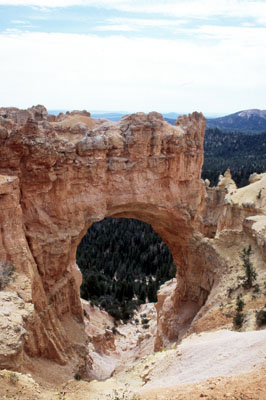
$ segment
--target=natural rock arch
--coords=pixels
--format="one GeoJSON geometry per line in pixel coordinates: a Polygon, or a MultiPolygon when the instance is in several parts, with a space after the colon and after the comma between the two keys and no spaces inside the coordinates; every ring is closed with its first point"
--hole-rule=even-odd
{"type": "MultiPolygon", "coordinates": [[[[13,365],[19,368],[29,357],[42,356],[56,360],[64,365],[70,358],[80,365],[86,365],[84,348],[86,341],[82,326],[83,316],[79,296],[80,275],[75,263],[76,247],[91,224],[108,216],[137,218],[149,223],[168,245],[175,261],[178,265],[178,283],[171,307],[175,310],[164,329],[165,337],[158,334],[156,348],[160,347],[165,341],[175,339],[186,330],[189,324],[205,300],[212,285],[212,278],[203,271],[204,266],[194,263],[199,257],[197,245],[201,222],[199,215],[204,204],[205,191],[201,176],[205,120],[202,114],[194,113],[188,116],[180,116],[175,126],[171,126],[157,113],[139,113],[124,117],[118,123],[102,120],[92,120],[88,112],[72,112],[54,117],[48,115],[45,107],[37,106],[25,111],[14,109],[1,109],[0,144],[0,156],[1,190],[0,207],[9,211],[1,219],[2,232],[0,246],[0,259],[7,259],[16,266],[17,280],[23,280],[24,289],[19,294],[26,306],[27,315],[22,317],[27,333],[21,334],[20,343],[13,356],[13,365]]],[[[159,324],[167,323],[159,314],[159,324]]]]}

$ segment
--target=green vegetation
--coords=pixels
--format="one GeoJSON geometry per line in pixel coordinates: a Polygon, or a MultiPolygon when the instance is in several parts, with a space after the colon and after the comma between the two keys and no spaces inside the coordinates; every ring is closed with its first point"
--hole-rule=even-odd
{"type": "Polygon", "coordinates": [[[252,252],[251,246],[249,245],[250,246],[246,249],[245,247],[242,251],[240,256],[243,261],[243,266],[245,270],[245,279],[243,283],[243,285],[246,289],[250,289],[253,285],[253,281],[256,280],[257,274],[253,265],[250,260],[250,256],[252,252]]]}
{"type": "Polygon", "coordinates": [[[82,378],[81,374],[77,372],[76,374],[75,372],[74,379],[78,381],[82,379],[82,378]]]}
{"type": "Polygon", "coordinates": [[[224,173],[229,167],[231,172],[232,176],[238,187],[241,187],[247,185],[249,176],[254,172],[260,173],[266,171],[266,133],[264,133],[249,135],[239,132],[235,132],[225,133],[218,129],[206,129],[204,143],[204,163],[202,173],[202,178],[210,180],[212,186],[217,184],[219,175],[224,173]]]}
{"type": "Polygon", "coordinates": [[[12,264],[7,261],[0,261],[0,290],[2,290],[7,286],[11,279],[14,272],[15,268],[12,264]]]}
{"type": "Polygon", "coordinates": [[[9,382],[14,385],[19,381],[18,375],[14,372],[10,372],[9,377],[9,382]]]}
{"type": "MultiPolygon", "coordinates": [[[[243,262],[243,267],[245,271],[245,276],[241,276],[237,277],[244,282],[238,285],[236,289],[242,288],[241,286],[245,289],[249,289],[253,288],[253,293],[259,293],[260,289],[258,284],[254,285],[253,284],[257,277],[257,274],[253,265],[250,260],[250,257],[252,253],[252,249],[249,244],[248,248],[243,248],[240,254],[240,256],[243,262]]],[[[233,321],[234,325],[237,329],[241,328],[244,321],[244,315],[242,312],[245,304],[242,298],[242,294],[240,293],[237,298],[236,307],[236,313],[233,321]]],[[[257,313],[256,317],[258,326],[263,321],[264,315],[263,311],[258,313],[257,313]]],[[[230,297],[234,289],[230,288],[228,292],[230,297]]],[[[256,298],[253,294],[253,297],[256,298]]],[[[266,311],[265,316],[266,318],[266,311]]]]}
{"type": "Polygon", "coordinates": [[[106,396],[106,399],[115,400],[140,400],[140,397],[135,394],[131,393],[127,388],[125,389],[119,389],[121,390],[114,389],[112,393],[106,396]]]}
{"type": "Polygon", "coordinates": [[[83,283],[81,287],[81,297],[104,309],[116,319],[121,319],[125,321],[132,317],[134,310],[147,301],[152,302],[157,302],[157,291],[162,284],[176,275],[176,269],[170,252],[167,246],[148,224],[138,220],[119,218],[121,219],[108,218],[98,223],[94,223],[83,238],[77,250],[77,261],[83,276],[83,283]]]}
{"type": "Polygon", "coordinates": [[[266,325],[266,304],[261,310],[256,313],[256,320],[257,326],[262,327],[260,326],[266,325]]]}
{"type": "Polygon", "coordinates": [[[242,294],[239,294],[237,298],[236,307],[236,313],[234,319],[234,324],[237,329],[241,328],[244,320],[244,315],[242,312],[245,304],[243,300],[242,299],[242,294]]]}

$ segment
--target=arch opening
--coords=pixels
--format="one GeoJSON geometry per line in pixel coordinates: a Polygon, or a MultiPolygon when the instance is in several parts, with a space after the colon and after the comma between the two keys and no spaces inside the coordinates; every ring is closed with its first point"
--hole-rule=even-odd
{"type": "Polygon", "coordinates": [[[133,315],[134,310],[138,309],[140,305],[148,302],[153,303],[157,302],[157,292],[162,284],[175,277],[177,268],[173,260],[170,250],[166,244],[150,225],[140,220],[129,218],[114,218],[110,217],[93,224],[89,229],[81,241],[77,249],[76,261],[82,273],[83,279],[81,287],[81,298],[88,300],[94,305],[101,307],[117,320],[128,321],[133,315]]]}

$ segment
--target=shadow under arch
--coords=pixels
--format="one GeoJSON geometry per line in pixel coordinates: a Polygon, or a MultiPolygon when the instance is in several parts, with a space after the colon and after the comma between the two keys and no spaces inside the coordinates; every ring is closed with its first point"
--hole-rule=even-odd
{"type": "Polygon", "coordinates": [[[86,233],[78,247],[76,259],[82,274],[81,299],[90,300],[93,304],[101,307],[116,319],[126,321],[133,316],[133,311],[139,308],[139,306],[147,301],[153,303],[157,302],[156,294],[162,284],[176,276],[176,266],[173,261],[172,255],[167,245],[157,233],[152,229],[151,225],[134,218],[114,218],[110,217],[92,225],[86,233]]]}

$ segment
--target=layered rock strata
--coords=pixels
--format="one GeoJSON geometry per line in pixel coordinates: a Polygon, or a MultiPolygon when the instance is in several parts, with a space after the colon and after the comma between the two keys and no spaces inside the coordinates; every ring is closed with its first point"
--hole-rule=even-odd
{"type": "MultiPolygon", "coordinates": [[[[238,295],[241,295],[245,304],[245,319],[242,330],[258,329],[256,322],[256,314],[265,304],[266,268],[266,173],[258,175],[254,174],[250,177],[251,184],[245,187],[238,189],[231,177],[230,171],[226,171],[225,176],[221,175],[217,187],[210,187],[206,181],[206,194],[199,218],[202,224],[199,229],[190,239],[191,251],[187,258],[186,262],[194,267],[194,279],[200,281],[202,292],[206,291],[205,302],[201,301],[202,307],[192,320],[187,319],[186,309],[182,307],[182,280],[178,279],[176,287],[173,289],[166,285],[159,290],[157,307],[158,317],[158,328],[156,346],[157,350],[170,344],[187,334],[223,328],[234,329],[233,320],[238,295]],[[257,274],[257,279],[254,283],[254,288],[250,290],[245,290],[242,285],[243,281],[241,277],[245,274],[241,257],[243,249],[247,249],[250,245],[252,250],[250,260],[257,274]]],[[[191,306],[195,306],[195,301],[191,306]]]]}
{"type": "Polygon", "coordinates": [[[79,292],[81,277],[75,261],[77,245],[91,224],[108,216],[136,218],[151,224],[169,246],[179,271],[176,282],[161,289],[157,306],[157,334],[155,345],[156,351],[179,340],[188,333],[214,329],[228,323],[215,317],[229,290],[237,295],[239,288],[232,289],[230,280],[237,280],[240,259],[239,254],[243,247],[252,245],[254,261],[260,277],[265,276],[266,244],[265,233],[266,175],[253,176],[251,185],[247,188],[237,189],[228,172],[220,178],[218,188],[211,188],[201,180],[201,168],[203,161],[203,140],[205,125],[205,117],[197,113],[179,118],[175,126],[169,125],[160,114],[154,112],[147,115],[139,113],[123,117],[120,122],[92,119],[87,111],[62,114],[56,117],[49,115],[42,105],[26,110],[0,108],[0,278],[10,265],[15,268],[1,292],[0,323],[0,367],[26,371],[36,359],[50,359],[62,365],[70,365],[73,371],[84,374],[90,370],[91,360],[89,356],[79,292]]]}
{"type": "MultiPolygon", "coordinates": [[[[12,362],[18,369],[35,357],[45,357],[66,365],[71,360],[76,369],[82,369],[89,359],[86,355],[86,340],[83,327],[83,315],[79,295],[80,276],[75,263],[76,249],[82,237],[92,223],[108,216],[137,218],[150,223],[168,244],[179,268],[180,284],[178,301],[186,315],[186,321],[190,321],[206,299],[212,284],[212,277],[207,283],[203,267],[191,263],[192,252],[191,247],[199,225],[198,217],[204,197],[205,189],[200,177],[203,158],[203,140],[205,120],[202,114],[195,113],[178,118],[176,126],[169,125],[160,114],[154,112],[147,115],[139,113],[123,117],[119,123],[92,119],[87,111],[62,114],[57,117],[50,116],[42,105],[27,110],[9,109],[0,109],[0,160],[1,188],[0,207],[2,211],[0,219],[1,232],[0,253],[2,263],[9,262],[15,266],[14,281],[5,290],[12,290],[19,295],[27,311],[19,320],[21,328],[20,346],[14,349],[12,362]]],[[[5,367],[10,367],[7,362],[3,362],[5,367]]],[[[177,327],[173,335],[178,335],[177,327]]]]}

